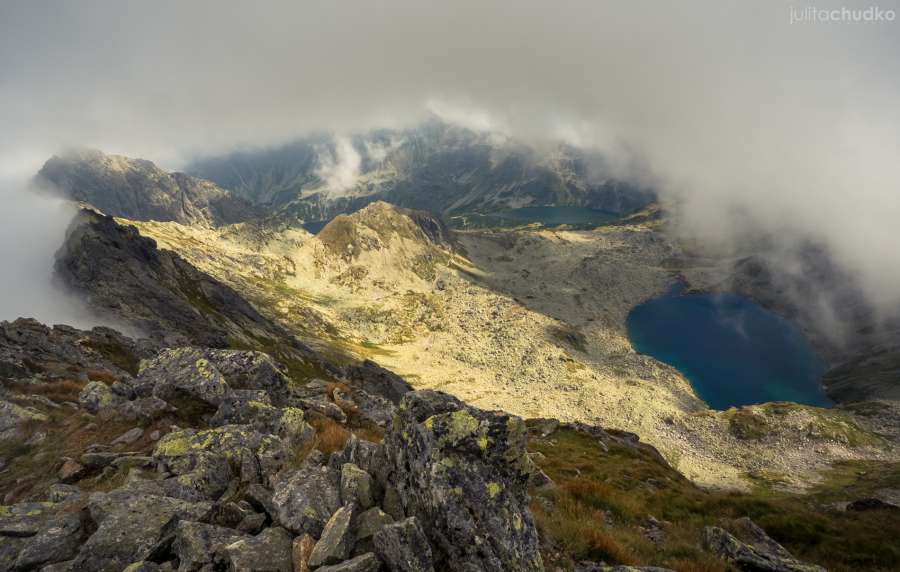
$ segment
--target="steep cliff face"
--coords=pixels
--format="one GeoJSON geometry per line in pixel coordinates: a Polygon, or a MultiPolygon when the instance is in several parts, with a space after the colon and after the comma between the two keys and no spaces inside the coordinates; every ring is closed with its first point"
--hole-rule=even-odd
{"type": "Polygon", "coordinates": [[[216,226],[248,220],[261,214],[249,202],[212,183],[183,174],[165,172],[150,161],[106,154],[92,150],[83,150],[60,156],[55,156],[48,160],[38,174],[37,181],[67,198],[92,205],[106,214],[137,220],[156,220],[216,226]]]}

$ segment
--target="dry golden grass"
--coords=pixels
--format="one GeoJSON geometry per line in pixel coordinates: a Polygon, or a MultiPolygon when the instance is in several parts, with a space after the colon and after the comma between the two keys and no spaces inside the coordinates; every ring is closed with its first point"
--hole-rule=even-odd
{"type": "Polygon", "coordinates": [[[79,394],[86,382],[69,379],[58,380],[32,384],[12,384],[11,389],[23,394],[34,394],[43,396],[55,402],[64,402],[68,401],[77,402],[79,394]]]}
{"type": "Polygon", "coordinates": [[[350,435],[349,430],[330,418],[320,416],[311,420],[310,423],[316,430],[316,435],[314,448],[327,455],[331,453],[342,449],[350,435]]]}
{"type": "Polygon", "coordinates": [[[109,385],[117,381],[117,377],[112,373],[108,371],[104,370],[87,370],[87,376],[90,381],[95,381],[102,382],[109,385]]]}

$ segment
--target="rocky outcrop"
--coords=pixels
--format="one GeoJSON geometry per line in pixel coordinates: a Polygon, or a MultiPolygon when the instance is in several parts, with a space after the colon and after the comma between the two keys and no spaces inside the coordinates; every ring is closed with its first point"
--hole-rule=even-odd
{"type": "Polygon", "coordinates": [[[87,378],[88,372],[106,371],[113,377],[121,377],[135,373],[139,360],[154,355],[157,345],[149,340],[133,340],[110,328],[98,327],[91,330],[82,330],[62,325],[49,327],[33,319],[20,318],[12,322],[0,321],[0,379],[11,380],[40,379],[50,381],[73,376],[87,378]]]}
{"type": "Polygon", "coordinates": [[[707,527],[704,531],[704,547],[744,572],[825,572],[825,569],[820,566],[799,561],[795,558],[783,547],[772,539],[759,527],[748,518],[741,518],[735,524],[737,536],[719,527],[707,527]]]}
{"type": "Polygon", "coordinates": [[[502,413],[482,411],[465,405],[449,395],[433,391],[421,391],[407,394],[401,403],[393,425],[385,437],[385,448],[387,480],[397,490],[406,513],[417,518],[426,534],[433,540],[439,559],[457,563],[461,570],[543,571],[537,532],[528,509],[527,488],[533,466],[526,452],[526,428],[522,419],[502,413]]]}
{"type": "Polygon", "coordinates": [[[69,199],[89,204],[109,215],[136,220],[174,221],[186,224],[203,224],[215,226],[240,222],[257,217],[262,213],[247,201],[210,182],[180,173],[167,173],[149,161],[105,154],[95,150],[82,150],[49,159],[38,174],[37,181],[69,199]]]}

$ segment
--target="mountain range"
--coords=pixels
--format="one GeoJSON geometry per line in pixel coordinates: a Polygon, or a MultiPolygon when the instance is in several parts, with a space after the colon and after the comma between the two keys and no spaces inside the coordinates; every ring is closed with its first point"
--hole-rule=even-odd
{"type": "Polygon", "coordinates": [[[55,277],[99,317],[133,336],[105,327],[86,331],[21,319],[0,324],[0,570],[316,570],[320,572],[605,570],[888,570],[900,565],[895,539],[900,526],[900,402],[896,400],[892,335],[870,332],[871,314],[838,273],[813,254],[805,256],[816,272],[786,275],[761,251],[721,257],[689,250],[668,231],[667,214],[650,191],[611,177],[602,160],[563,145],[541,150],[498,136],[432,122],[415,129],[304,139],[283,147],[197,160],[181,173],[169,173],[148,161],[84,150],[49,159],[35,178],[41,189],[81,204],[54,261],[55,277]],[[833,367],[824,382],[836,406],[819,408],[781,401],[716,411],[705,405],[679,370],[633,350],[625,325],[630,309],[669,290],[675,280],[691,291],[742,293],[799,325],[833,367]],[[459,229],[459,217],[471,214],[503,215],[513,208],[562,206],[603,211],[616,219],[599,226],[528,224],[459,229]],[[834,346],[803,302],[825,286],[829,295],[844,297],[860,334],[852,346],[834,346]]]}

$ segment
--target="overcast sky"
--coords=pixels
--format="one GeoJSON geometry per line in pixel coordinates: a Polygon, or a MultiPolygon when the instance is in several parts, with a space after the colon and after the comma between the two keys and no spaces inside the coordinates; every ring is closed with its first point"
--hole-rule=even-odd
{"type": "Polygon", "coordinates": [[[790,241],[800,236],[825,242],[838,260],[862,279],[873,299],[886,306],[900,302],[900,45],[900,2],[737,2],[529,1],[362,1],[256,2],[65,2],[0,0],[0,174],[32,173],[49,154],[69,145],[84,145],[152,159],[175,168],[195,154],[223,151],[239,145],[277,143],[316,129],[343,134],[370,127],[410,125],[431,112],[464,124],[537,140],[559,139],[605,151],[626,175],[646,178],[666,197],[684,205],[685,227],[717,240],[735,238],[733,213],[790,241]],[[842,8],[893,10],[895,21],[791,23],[791,10],[842,8]]]}

